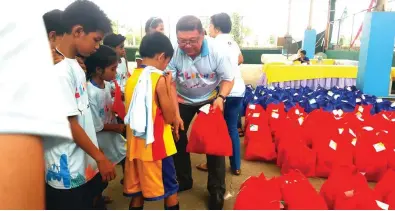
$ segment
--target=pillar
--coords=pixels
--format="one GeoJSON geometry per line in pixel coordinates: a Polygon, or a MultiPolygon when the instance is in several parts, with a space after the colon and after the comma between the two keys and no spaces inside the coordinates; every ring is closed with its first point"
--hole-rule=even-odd
{"type": "Polygon", "coordinates": [[[307,57],[312,58],[313,58],[315,54],[316,38],[317,33],[316,30],[312,29],[313,10],[313,6],[314,0],[310,0],[310,9],[308,26],[304,34],[304,39],[302,45],[302,49],[307,51],[307,57]]]}
{"type": "Polygon", "coordinates": [[[366,14],[363,26],[359,59],[359,63],[357,79],[357,88],[370,95],[375,95],[379,97],[388,97],[390,88],[390,79],[394,45],[395,33],[395,27],[391,27],[395,22],[395,12],[371,12],[366,14]]]}

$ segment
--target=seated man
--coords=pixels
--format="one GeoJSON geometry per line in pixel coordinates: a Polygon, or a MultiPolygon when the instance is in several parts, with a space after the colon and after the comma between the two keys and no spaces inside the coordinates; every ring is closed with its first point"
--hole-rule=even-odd
{"type": "Polygon", "coordinates": [[[300,61],[302,65],[304,63],[305,63],[309,65],[310,64],[310,60],[309,59],[306,55],[306,51],[305,50],[301,50],[299,53],[299,58],[295,60],[294,59],[294,63],[296,61],[300,61]]]}

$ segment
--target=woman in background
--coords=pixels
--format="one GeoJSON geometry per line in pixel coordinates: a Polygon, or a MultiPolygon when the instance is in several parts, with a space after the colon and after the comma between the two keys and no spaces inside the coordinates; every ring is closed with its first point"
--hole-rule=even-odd
{"type": "MultiPolygon", "coordinates": [[[[242,78],[239,66],[243,61],[243,57],[241,53],[240,49],[238,45],[233,39],[230,33],[232,25],[231,19],[229,15],[225,13],[220,13],[215,15],[211,16],[209,31],[209,35],[217,41],[221,43],[220,46],[223,46],[229,54],[231,60],[233,65],[233,73],[235,77],[234,81],[234,85],[232,90],[230,94],[227,98],[224,107],[224,117],[226,121],[228,128],[229,133],[232,140],[233,150],[233,155],[230,159],[232,173],[235,175],[240,175],[241,173],[240,141],[238,129],[239,112],[234,112],[241,110],[245,90],[245,86],[244,81],[242,78]]],[[[207,164],[201,164],[196,167],[200,170],[207,171],[207,164]]]]}

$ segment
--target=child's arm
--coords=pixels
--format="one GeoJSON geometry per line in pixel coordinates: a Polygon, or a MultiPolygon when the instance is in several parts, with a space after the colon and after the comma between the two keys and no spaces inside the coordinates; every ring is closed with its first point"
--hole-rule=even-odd
{"type": "Polygon", "coordinates": [[[79,124],[76,116],[70,116],[72,117],[68,117],[73,138],[76,144],[82,149],[97,162],[98,167],[102,177],[103,181],[109,181],[113,180],[116,176],[115,171],[115,169],[112,164],[105,156],[92,142],[84,130],[79,124]]]}
{"type": "Polygon", "coordinates": [[[121,124],[104,124],[103,131],[110,131],[115,132],[121,134],[123,134],[124,133],[126,128],[125,125],[121,124]]]}
{"type": "Polygon", "coordinates": [[[176,113],[174,103],[172,99],[171,88],[172,74],[168,74],[164,77],[160,77],[157,83],[156,90],[157,95],[158,97],[159,105],[163,114],[164,120],[166,124],[171,124],[175,121],[176,113]]]}

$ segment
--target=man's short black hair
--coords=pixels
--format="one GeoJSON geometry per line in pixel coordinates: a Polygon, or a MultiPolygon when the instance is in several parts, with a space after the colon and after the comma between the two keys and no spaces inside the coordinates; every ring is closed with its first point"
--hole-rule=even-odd
{"type": "Polygon", "coordinates": [[[300,53],[303,53],[301,54],[306,55],[307,52],[305,50],[301,50],[300,53]]]}
{"type": "Polygon", "coordinates": [[[110,34],[104,37],[103,44],[107,46],[109,46],[113,48],[115,48],[127,39],[124,36],[120,34],[112,34],[114,33],[110,34]]]}
{"type": "Polygon", "coordinates": [[[90,79],[96,72],[96,68],[98,67],[102,69],[104,69],[109,66],[119,61],[116,53],[111,47],[103,45],[102,44],[96,52],[85,59],[85,64],[87,71],[86,70],[87,79],[90,79]]]}
{"type": "Polygon", "coordinates": [[[64,34],[64,28],[62,24],[62,13],[64,13],[60,10],[56,9],[43,14],[43,18],[47,33],[48,34],[53,31],[59,36],[64,34]]]}
{"type": "Polygon", "coordinates": [[[153,29],[157,28],[160,24],[163,24],[163,20],[161,18],[155,17],[150,17],[152,18],[148,19],[145,25],[145,33],[147,34],[151,28],[153,29]]]}
{"type": "Polygon", "coordinates": [[[202,24],[200,19],[195,16],[189,15],[188,16],[184,16],[177,22],[176,27],[176,32],[183,31],[192,31],[196,30],[200,33],[203,33],[203,29],[202,24]]]}
{"type": "Polygon", "coordinates": [[[232,23],[231,19],[229,15],[225,13],[218,13],[220,14],[216,14],[212,16],[211,17],[211,22],[215,28],[219,30],[223,33],[225,33],[227,34],[231,32],[232,27],[232,23]]]}
{"type": "Polygon", "coordinates": [[[69,5],[64,11],[62,15],[62,22],[65,29],[65,33],[71,33],[73,26],[80,25],[84,28],[84,32],[87,33],[99,31],[103,32],[105,34],[112,32],[111,21],[103,11],[94,3],[90,1],[86,0],[77,0],[69,5]]]}
{"type": "Polygon", "coordinates": [[[143,59],[146,58],[154,58],[156,54],[164,53],[166,58],[172,58],[174,51],[173,47],[168,37],[163,34],[159,32],[154,32],[154,33],[146,35],[142,40],[139,50],[140,54],[143,59]]]}

